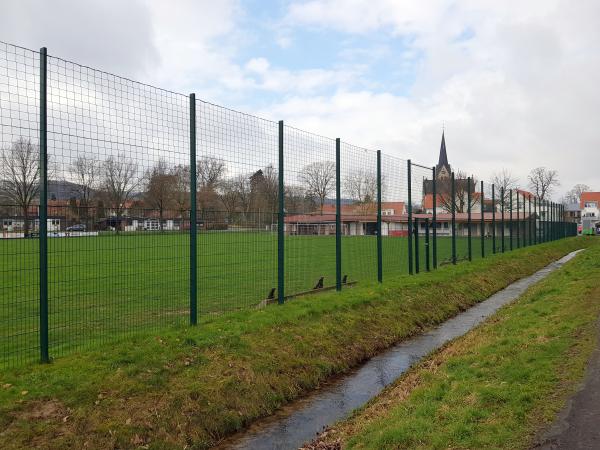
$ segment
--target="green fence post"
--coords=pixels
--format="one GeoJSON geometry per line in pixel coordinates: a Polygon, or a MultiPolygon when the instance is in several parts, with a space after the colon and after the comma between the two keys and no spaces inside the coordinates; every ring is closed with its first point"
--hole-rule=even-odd
{"type": "Polygon", "coordinates": [[[426,271],[429,272],[430,270],[430,239],[429,232],[430,234],[429,218],[425,218],[425,259],[426,271]]]}
{"type": "Polygon", "coordinates": [[[437,207],[437,198],[436,175],[436,169],[433,165],[432,170],[433,201],[432,203],[433,207],[432,218],[432,229],[433,247],[432,252],[433,264],[433,268],[436,269],[437,267],[437,215],[436,211],[437,207]]]}
{"type": "Polygon", "coordinates": [[[496,213],[495,192],[495,186],[496,185],[492,184],[492,236],[492,245],[493,249],[492,250],[494,255],[496,252],[496,213]]]}
{"type": "Polygon", "coordinates": [[[549,230],[549,224],[550,214],[549,201],[545,200],[544,199],[545,208],[545,212],[544,217],[545,215],[544,238],[544,242],[549,242],[550,235],[549,230]]]}
{"type": "Polygon", "coordinates": [[[512,252],[513,248],[513,202],[512,189],[510,189],[509,192],[510,197],[509,202],[510,213],[509,222],[509,234],[510,238],[509,242],[510,246],[509,247],[512,252]]]}
{"type": "Polygon", "coordinates": [[[419,241],[418,218],[414,218],[414,237],[415,251],[414,255],[415,267],[415,272],[417,275],[420,271],[420,260],[419,241]]]}
{"type": "Polygon", "coordinates": [[[558,209],[558,204],[554,202],[553,203],[554,209],[553,207],[554,213],[554,240],[558,240],[558,223],[559,219],[558,214],[559,210],[558,209]]]}
{"type": "Polygon", "coordinates": [[[522,194],[522,205],[523,209],[521,229],[522,233],[522,247],[525,247],[527,243],[526,240],[526,228],[525,215],[526,211],[525,202],[525,196],[526,195],[522,194]]]}
{"type": "Polygon", "coordinates": [[[520,228],[523,228],[523,247],[527,247],[527,223],[525,219],[525,212],[526,214],[527,210],[525,207],[525,194],[523,194],[523,226],[520,228]]]}
{"type": "Polygon", "coordinates": [[[505,191],[504,187],[501,187],[501,241],[502,239],[501,246],[501,252],[504,253],[505,251],[505,197],[505,191]]]}
{"type": "Polygon", "coordinates": [[[565,238],[566,237],[565,228],[564,206],[565,205],[560,204],[559,206],[560,222],[560,228],[561,238],[565,238]]]}
{"type": "Polygon", "coordinates": [[[412,275],[413,273],[413,259],[412,236],[412,198],[411,175],[411,161],[410,158],[407,162],[408,192],[408,225],[407,229],[408,247],[408,262],[409,274],[412,275]]]}
{"type": "Polygon", "coordinates": [[[522,231],[522,247],[524,247],[527,245],[526,226],[526,209],[525,200],[525,196],[523,193],[522,198],[522,202],[521,204],[523,209],[522,218],[522,227],[521,225],[522,231]]]}
{"type": "Polygon", "coordinates": [[[190,108],[190,250],[190,288],[190,325],[197,325],[197,172],[196,143],[196,106],[195,93],[189,94],[190,108]]]}
{"type": "Polygon", "coordinates": [[[546,224],[547,212],[545,206],[545,200],[540,199],[539,201],[540,211],[540,216],[543,212],[544,218],[544,220],[540,220],[540,242],[545,243],[546,241],[546,224]]]}
{"type": "Polygon", "coordinates": [[[549,230],[548,234],[549,238],[549,242],[553,240],[553,206],[552,201],[549,201],[548,203],[549,215],[549,219],[548,224],[549,230]]]}
{"type": "Polygon", "coordinates": [[[538,205],[540,217],[540,225],[539,223],[540,231],[540,237],[539,241],[540,243],[544,243],[545,242],[546,234],[545,226],[546,212],[542,210],[544,210],[544,206],[545,202],[541,199],[538,199],[538,205]],[[545,220],[542,220],[542,213],[543,215],[543,219],[545,220]]]}
{"type": "Polygon", "coordinates": [[[480,200],[480,215],[481,213],[480,221],[481,219],[480,228],[481,255],[483,259],[485,256],[485,243],[484,239],[485,235],[484,209],[484,183],[481,179],[480,186],[481,193],[480,200]]]}
{"type": "Polygon", "coordinates": [[[467,181],[468,186],[467,189],[467,216],[468,234],[467,232],[468,240],[468,260],[472,262],[472,246],[471,213],[471,190],[472,178],[468,176],[467,181]]]}
{"type": "Polygon", "coordinates": [[[549,230],[548,234],[549,236],[549,241],[552,241],[553,239],[553,222],[552,224],[553,218],[553,206],[552,201],[550,201],[548,202],[549,212],[549,224],[548,222],[549,230]]]}
{"type": "Polygon", "coordinates": [[[456,264],[457,260],[456,255],[456,222],[455,218],[456,212],[455,186],[455,175],[453,171],[451,177],[451,194],[452,198],[451,217],[452,244],[452,263],[456,264]]]}
{"type": "Polygon", "coordinates": [[[40,335],[40,359],[42,363],[47,363],[50,361],[49,354],[49,348],[48,299],[48,253],[47,230],[47,197],[48,175],[47,126],[47,49],[44,47],[40,49],[40,110],[39,163],[39,190],[40,202],[38,218],[39,222],[39,291],[40,297],[39,302],[40,335]]]}
{"type": "Polygon", "coordinates": [[[548,225],[547,223],[548,229],[548,237],[547,241],[550,242],[552,239],[552,202],[548,200],[547,204],[548,216],[548,225]]]}
{"type": "Polygon", "coordinates": [[[520,235],[521,233],[520,214],[519,193],[517,189],[516,194],[516,201],[517,215],[516,213],[517,222],[516,226],[517,230],[517,234],[516,238],[517,242],[517,248],[521,248],[521,242],[520,235]]]}
{"type": "Polygon", "coordinates": [[[557,215],[557,206],[555,202],[552,202],[553,208],[553,240],[557,240],[557,215]]]}
{"type": "Polygon", "coordinates": [[[567,237],[567,233],[566,224],[567,224],[566,220],[565,205],[561,205],[561,215],[563,227],[563,238],[565,238],[567,237]]]}
{"type": "Polygon", "coordinates": [[[382,238],[382,228],[381,205],[382,200],[381,177],[381,152],[379,149],[377,152],[377,234],[376,238],[377,250],[377,272],[378,282],[381,283],[383,278],[383,273],[382,238]]]}
{"type": "Polygon", "coordinates": [[[278,304],[283,304],[285,297],[285,289],[284,287],[285,277],[284,256],[285,258],[284,248],[285,244],[284,235],[284,216],[285,212],[284,205],[284,122],[279,120],[278,141],[279,160],[278,165],[278,229],[278,304]]]}
{"type": "Polygon", "coordinates": [[[558,238],[558,208],[556,203],[552,202],[552,210],[554,219],[552,222],[552,226],[554,229],[553,235],[555,240],[559,239],[558,238]]]}
{"type": "Polygon", "coordinates": [[[557,233],[558,239],[562,239],[562,205],[559,203],[557,203],[557,233]]]}
{"type": "Polygon", "coordinates": [[[557,240],[557,212],[556,203],[552,201],[552,218],[553,218],[552,223],[553,233],[552,231],[553,240],[557,240]]]}
{"type": "Polygon", "coordinates": [[[534,204],[533,215],[534,213],[533,223],[533,230],[534,244],[538,245],[538,224],[537,203],[537,199],[534,195],[533,200],[534,204]]]}
{"type": "Polygon", "coordinates": [[[340,174],[341,152],[341,141],[339,137],[336,140],[336,290],[341,292],[342,286],[342,272],[341,249],[341,178],[340,174]]]}
{"type": "Polygon", "coordinates": [[[529,245],[532,245],[532,220],[531,201],[531,196],[529,196],[528,199],[528,204],[529,216],[528,227],[529,241],[529,245]]]}

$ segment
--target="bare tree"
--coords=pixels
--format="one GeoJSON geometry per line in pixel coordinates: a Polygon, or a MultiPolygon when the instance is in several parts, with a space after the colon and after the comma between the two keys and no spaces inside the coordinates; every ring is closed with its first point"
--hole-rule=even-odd
{"type": "Polygon", "coordinates": [[[273,213],[277,211],[279,182],[278,172],[271,164],[263,169],[261,169],[254,173],[250,178],[250,184],[252,195],[252,207],[256,210],[268,211],[273,213]]]}
{"type": "Polygon", "coordinates": [[[495,187],[495,192],[499,201],[503,201],[506,205],[509,202],[510,190],[516,190],[518,187],[518,181],[517,177],[513,176],[511,172],[508,169],[504,168],[502,170],[493,174],[491,182],[495,187]],[[504,198],[501,198],[501,193],[504,192],[504,198]]]}
{"type": "Polygon", "coordinates": [[[103,189],[107,199],[117,218],[117,225],[116,230],[118,234],[121,223],[121,219],[127,202],[138,185],[140,181],[137,175],[138,170],[137,166],[132,160],[127,158],[123,154],[116,157],[111,156],[103,162],[103,189]]]}
{"type": "Polygon", "coordinates": [[[249,177],[250,194],[251,208],[252,212],[256,214],[255,219],[257,225],[260,226],[273,223],[278,209],[279,192],[278,185],[279,177],[278,172],[271,164],[263,169],[259,169],[249,177]]]}
{"type": "MultiPolygon", "coordinates": [[[[171,171],[172,175],[174,176],[173,199],[175,206],[179,214],[180,219],[183,221],[186,212],[190,207],[190,173],[189,166],[183,165],[176,165],[171,171]]],[[[183,227],[181,227],[181,228],[183,232],[183,227]]]]}
{"type": "Polygon", "coordinates": [[[27,139],[21,138],[11,144],[11,147],[3,150],[0,159],[0,181],[3,185],[3,189],[7,200],[11,202],[20,209],[24,219],[24,232],[27,237],[29,231],[29,213],[31,205],[38,195],[39,191],[39,181],[40,174],[38,146],[33,144],[27,139]]]}
{"type": "Polygon", "coordinates": [[[80,200],[84,205],[88,205],[95,190],[99,174],[99,164],[94,160],[79,156],[72,164],[69,169],[73,177],[74,181],[77,185],[76,189],[79,195],[80,200]]]}
{"type": "Polygon", "coordinates": [[[100,170],[99,165],[94,159],[79,156],[71,165],[69,170],[74,180],[79,197],[79,206],[78,211],[84,212],[78,216],[89,217],[89,209],[91,205],[91,199],[96,189],[100,170]]]}
{"type": "Polygon", "coordinates": [[[437,182],[437,188],[440,207],[444,209],[446,212],[451,213],[454,206],[456,213],[463,213],[468,211],[469,203],[469,198],[468,191],[471,190],[471,200],[470,204],[471,208],[479,202],[479,195],[474,193],[477,182],[474,178],[469,178],[463,171],[457,171],[455,174],[454,199],[452,196],[452,181],[451,177],[440,178],[437,182]]]}
{"type": "MultiPolygon", "coordinates": [[[[313,196],[307,195],[307,191],[302,186],[294,185],[289,185],[285,187],[285,207],[287,212],[300,214],[307,212],[307,209],[315,205],[313,196]]],[[[322,213],[322,204],[321,206],[321,215],[322,213]]]]}
{"type": "Polygon", "coordinates": [[[377,173],[363,169],[357,169],[346,175],[344,182],[344,187],[346,192],[355,202],[361,214],[373,213],[376,209],[377,187],[377,173]]]}
{"type": "Polygon", "coordinates": [[[335,163],[326,161],[316,162],[304,166],[299,175],[299,179],[306,189],[306,194],[317,199],[321,216],[323,213],[323,206],[328,195],[335,189],[336,169],[335,163]]]}
{"type": "Polygon", "coordinates": [[[224,181],[220,185],[219,192],[219,196],[224,208],[227,213],[227,218],[229,223],[233,222],[234,215],[240,203],[240,197],[238,192],[237,187],[236,179],[229,179],[224,181]]]}
{"type": "Polygon", "coordinates": [[[566,195],[566,200],[571,203],[580,203],[581,195],[584,192],[589,191],[591,190],[590,186],[589,186],[585,184],[576,184],[566,195]]]}
{"type": "Polygon", "coordinates": [[[226,166],[224,161],[220,159],[208,157],[203,157],[197,163],[197,182],[199,190],[206,188],[216,189],[226,173],[226,166]]]}
{"type": "Polygon", "coordinates": [[[243,215],[243,219],[245,222],[247,215],[250,211],[252,206],[252,191],[250,179],[249,175],[240,174],[231,181],[235,184],[235,189],[238,199],[239,205],[241,209],[243,215]]]}
{"type": "Polygon", "coordinates": [[[152,169],[148,170],[145,176],[146,182],[146,189],[144,195],[144,200],[145,204],[159,212],[159,229],[163,232],[163,225],[164,211],[172,207],[174,203],[177,181],[176,175],[169,169],[166,162],[161,159],[157,163],[152,169]]]}
{"type": "Polygon", "coordinates": [[[559,185],[558,174],[556,170],[551,170],[544,167],[539,167],[532,170],[528,176],[529,186],[538,198],[543,201],[551,194],[554,188],[559,185]]]}

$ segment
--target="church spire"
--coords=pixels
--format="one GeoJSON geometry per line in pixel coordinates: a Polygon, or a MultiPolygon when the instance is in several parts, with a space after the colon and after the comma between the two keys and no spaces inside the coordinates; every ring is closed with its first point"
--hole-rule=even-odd
{"type": "Polygon", "coordinates": [[[443,130],[442,135],[440,150],[439,159],[438,163],[436,167],[436,172],[441,176],[445,175],[449,176],[451,173],[451,167],[448,162],[446,147],[445,138],[445,130],[443,130]]]}
{"type": "Polygon", "coordinates": [[[449,166],[447,156],[445,140],[445,133],[443,130],[442,136],[440,149],[440,153],[439,157],[438,166],[449,166]]]}

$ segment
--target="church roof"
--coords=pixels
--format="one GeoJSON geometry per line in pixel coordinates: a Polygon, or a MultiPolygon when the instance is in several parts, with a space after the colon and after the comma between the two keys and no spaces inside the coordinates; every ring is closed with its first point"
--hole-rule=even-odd
{"type": "Polygon", "coordinates": [[[448,162],[446,147],[445,138],[445,134],[443,130],[440,149],[439,159],[438,163],[436,167],[436,171],[438,172],[443,168],[441,167],[445,167],[448,173],[451,173],[451,168],[448,162]]]}

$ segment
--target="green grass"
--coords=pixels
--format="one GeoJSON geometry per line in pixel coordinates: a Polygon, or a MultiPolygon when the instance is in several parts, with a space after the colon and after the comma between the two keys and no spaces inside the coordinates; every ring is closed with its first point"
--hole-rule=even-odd
{"type": "MultiPolygon", "coordinates": [[[[105,342],[115,335],[144,329],[158,330],[166,326],[187,324],[189,311],[189,236],[180,233],[124,234],[117,236],[108,234],[97,237],[49,239],[49,312],[51,356],[58,356],[86,345],[105,342]]],[[[203,315],[247,308],[259,304],[277,284],[277,236],[269,232],[209,232],[198,236],[198,283],[199,313],[203,315]]],[[[0,241],[0,367],[38,359],[39,287],[38,240],[4,239],[0,241]]],[[[285,276],[286,294],[310,290],[321,276],[325,277],[325,286],[332,286],[335,281],[335,236],[288,236],[286,240],[285,276]]],[[[351,281],[369,282],[377,279],[376,237],[372,236],[342,238],[342,269],[351,281]]],[[[406,238],[383,238],[383,274],[385,279],[408,272],[408,251],[406,238]]],[[[438,259],[441,265],[451,260],[451,239],[438,238],[438,259]]],[[[458,259],[466,259],[466,238],[457,238],[458,259]]],[[[425,270],[425,240],[421,236],[419,243],[421,260],[420,269],[425,270]]],[[[473,239],[474,257],[479,256],[479,239],[473,239]]]]}
{"type": "Polygon", "coordinates": [[[178,327],[144,331],[59,358],[50,365],[33,364],[3,371],[0,376],[0,442],[0,448],[44,447],[49,448],[130,448],[145,444],[152,448],[206,448],[258,418],[271,414],[279,407],[313,389],[333,375],[347,371],[365,359],[398,341],[446,319],[521,277],[529,274],[570,251],[596,241],[582,238],[564,240],[454,266],[445,266],[434,272],[417,277],[401,276],[391,278],[383,285],[364,283],[340,293],[330,292],[294,300],[282,307],[274,305],[261,310],[241,311],[201,319],[198,327],[178,327]]]}
{"type": "Polygon", "coordinates": [[[450,344],[417,366],[362,410],[327,434],[325,441],[342,443],[345,449],[443,449],[447,448],[476,449],[490,448],[522,449],[531,448],[534,436],[552,420],[583,377],[586,364],[595,344],[597,318],[600,312],[600,246],[595,245],[527,292],[516,302],[504,308],[482,326],[450,344]]]}

